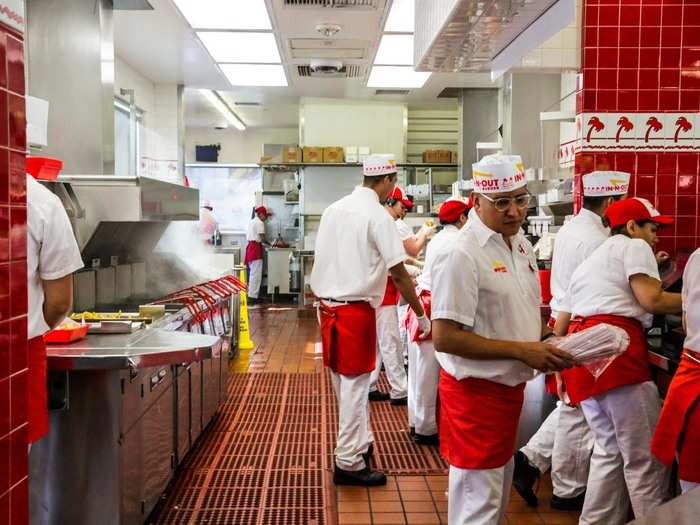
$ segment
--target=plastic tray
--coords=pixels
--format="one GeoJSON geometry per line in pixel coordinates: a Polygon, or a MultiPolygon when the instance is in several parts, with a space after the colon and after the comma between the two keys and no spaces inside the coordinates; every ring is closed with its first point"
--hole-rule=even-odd
{"type": "Polygon", "coordinates": [[[46,180],[55,180],[58,176],[63,167],[63,163],[61,160],[42,157],[34,157],[28,156],[26,159],[26,168],[28,173],[37,179],[46,180]]]}
{"type": "Polygon", "coordinates": [[[51,344],[70,343],[84,338],[87,334],[89,326],[87,325],[83,325],[72,329],[52,330],[44,335],[44,339],[45,343],[51,344]]]}

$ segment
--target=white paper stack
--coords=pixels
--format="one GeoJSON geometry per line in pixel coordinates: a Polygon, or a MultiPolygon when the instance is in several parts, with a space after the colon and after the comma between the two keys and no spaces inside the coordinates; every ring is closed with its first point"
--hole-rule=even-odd
{"type": "Polygon", "coordinates": [[[624,329],[608,324],[600,324],[562,338],[558,338],[548,341],[555,346],[570,353],[576,359],[577,363],[586,367],[596,378],[600,376],[615,358],[627,349],[630,341],[629,336],[624,329]]]}

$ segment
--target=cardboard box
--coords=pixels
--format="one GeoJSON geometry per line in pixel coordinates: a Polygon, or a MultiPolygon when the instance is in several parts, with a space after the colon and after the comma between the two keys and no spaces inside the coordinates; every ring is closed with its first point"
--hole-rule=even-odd
{"type": "Polygon", "coordinates": [[[423,152],[423,163],[443,163],[447,164],[451,163],[452,157],[452,152],[449,150],[439,150],[427,150],[423,152]]]}
{"type": "Polygon", "coordinates": [[[303,163],[323,163],[323,148],[317,147],[311,147],[305,146],[303,149],[303,163]]]}
{"type": "Polygon", "coordinates": [[[302,160],[302,154],[301,150],[297,147],[293,146],[284,146],[282,154],[282,163],[300,163],[302,160]]]}
{"type": "Polygon", "coordinates": [[[344,151],[342,147],[324,147],[323,150],[323,163],[344,163],[344,151]]]}
{"type": "Polygon", "coordinates": [[[345,148],[345,163],[359,163],[358,149],[356,146],[350,146],[345,148]]]}
{"type": "Polygon", "coordinates": [[[362,163],[370,154],[370,148],[368,147],[362,147],[362,146],[358,148],[358,162],[362,163]]]}
{"type": "Polygon", "coordinates": [[[454,164],[458,164],[458,153],[453,151],[452,153],[451,151],[451,163],[454,164]]]}

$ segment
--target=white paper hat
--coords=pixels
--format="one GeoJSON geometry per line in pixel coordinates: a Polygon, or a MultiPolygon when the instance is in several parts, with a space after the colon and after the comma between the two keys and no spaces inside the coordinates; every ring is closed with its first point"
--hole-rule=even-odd
{"type": "Polygon", "coordinates": [[[474,192],[479,193],[495,193],[508,192],[526,186],[527,182],[523,163],[521,157],[517,155],[512,155],[494,154],[482,158],[479,162],[472,165],[473,173],[474,192]]]}
{"type": "Polygon", "coordinates": [[[583,186],[584,196],[589,197],[601,197],[627,194],[629,187],[630,173],[615,171],[594,171],[583,176],[583,186]]]}
{"type": "Polygon", "coordinates": [[[366,176],[381,176],[389,174],[396,173],[397,171],[396,161],[394,156],[390,154],[374,154],[367,156],[363,163],[363,174],[366,176]]]}

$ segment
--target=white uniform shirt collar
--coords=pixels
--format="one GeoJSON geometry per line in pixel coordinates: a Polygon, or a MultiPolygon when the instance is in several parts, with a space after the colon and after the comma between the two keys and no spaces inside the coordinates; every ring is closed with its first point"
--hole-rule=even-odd
{"type": "Polygon", "coordinates": [[[379,204],[379,198],[377,193],[373,189],[363,186],[356,186],[353,193],[354,193],[368,199],[372,199],[379,204]]]}
{"type": "Polygon", "coordinates": [[[605,229],[601,217],[595,213],[583,207],[579,212],[579,216],[585,219],[599,227],[605,229]]]}
{"type": "Polygon", "coordinates": [[[492,236],[500,234],[487,227],[478,215],[475,209],[472,209],[469,213],[469,218],[468,225],[474,233],[476,235],[479,245],[483,248],[492,236]]]}

